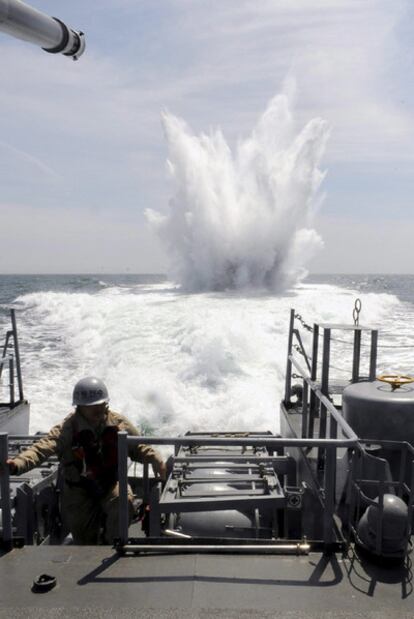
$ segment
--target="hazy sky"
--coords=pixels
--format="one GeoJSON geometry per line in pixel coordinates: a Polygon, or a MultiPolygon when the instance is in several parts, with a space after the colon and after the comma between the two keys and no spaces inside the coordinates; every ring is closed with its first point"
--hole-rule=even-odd
{"type": "Polygon", "coordinates": [[[166,272],[167,261],[159,242],[149,230],[143,212],[147,208],[165,211],[172,189],[166,176],[166,147],[159,116],[164,109],[183,117],[197,133],[219,126],[232,146],[250,131],[271,97],[280,91],[286,76],[295,76],[298,90],[296,114],[300,126],[317,115],[330,122],[331,135],[322,167],[328,171],[322,188],[326,196],[315,223],[326,245],[310,266],[316,272],[414,272],[414,124],[413,31],[414,3],[410,0],[107,0],[97,2],[31,0],[32,5],[86,32],[87,50],[78,62],[48,53],[0,33],[0,272],[166,272]]]}

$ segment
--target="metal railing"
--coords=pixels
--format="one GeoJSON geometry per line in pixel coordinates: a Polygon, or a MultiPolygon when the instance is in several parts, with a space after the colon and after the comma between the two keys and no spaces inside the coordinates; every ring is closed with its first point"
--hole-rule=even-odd
{"type": "Polygon", "coordinates": [[[23,383],[21,369],[19,346],[16,322],[15,310],[11,308],[10,312],[12,328],[6,332],[2,353],[0,359],[0,380],[2,377],[4,368],[8,369],[9,382],[8,383],[9,401],[3,404],[11,408],[24,400],[23,383]],[[8,352],[11,347],[13,349],[13,353],[8,352]],[[18,397],[16,400],[16,389],[18,393],[18,397]]]}
{"type": "MultiPolygon", "coordinates": [[[[382,551],[382,531],[384,511],[384,494],[388,492],[395,494],[407,503],[408,511],[409,535],[414,524],[414,449],[412,445],[403,441],[367,440],[359,438],[345,420],[340,410],[333,403],[333,393],[340,393],[330,381],[330,368],[336,368],[331,363],[331,341],[347,343],[332,337],[332,330],[344,330],[353,334],[352,364],[348,384],[365,380],[374,381],[376,377],[376,369],[378,345],[378,330],[360,327],[357,322],[353,325],[321,325],[315,324],[311,328],[292,308],[290,318],[287,368],[284,403],[287,410],[291,407],[301,413],[301,436],[308,439],[325,438],[335,439],[339,436],[353,437],[355,442],[353,451],[350,455],[348,486],[348,537],[352,534],[356,539],[356,531],[362,509],[366,509],[370,505],[375,505],[378,510],[378,516],[376,536],[376,552],[379,556],[382,551]],[[391,456],[381,457],[367,453],[367,447],[374,442],[385,453],[387,449],[400,454],[400,463],[394,479],[391,478],[390,466],[391,456]],[[361,376],[362,332],[370,336],[368,351],[368,376],[361,376]],[[308,355],[303,345],[299,330],[295,325],[296,318],[306,330],[312,332],[312,355],[308,355]],[[375,478],[367,479],[362,475],[363,463],[369,460],[376,465],[375,478]],[[291,396],[299,393],[292,388],[292,378],[302,380],[298,402],[291,403],[291,396]],[[319,362],[319,339],[323,337],[322,362],[319,362]],[[296,352],[304,357],[307,370],[298,362],[296,352]],[[367,496],[368,489],[371,496],[367,496]],[[298,345],[294,344],[296,338],[298,345]]],[[[317,469],[319,473],[325,466],[325,474],[337,465],[331,457],[328,465],[328,453],[323,447],[318,449],[317,469]]]]}
{"type": "MultiPolygon", "coordinates": [[[[361,372],[362,344],[362,333],[370,334],[368,380],[375,380],[376,374],[378,343],[378,330],[356,324],[351,325],[321,324],[307,325],[301,316],[291,309],[290,314],[287,363],[285,382],[285,402],[290,402],[292,379],[292,361],[295,351],[302,356],[307,367],[309,378],[313,381],[317,381],[319,368],[321,365],[320,374],[321,390],[324,395],[328,396],[331,363],[330,362],[332,341],[342,341],[332,337],[332,331],[344,331],[353,333],[352,352],[352,361],[350,382],[357,382],[362,379],[361,372]],[[296,319],[300,322],[304,328],[312,333],[312,350],[311,355],[306,351],[301,334],[296,325],[296,319]],[[319,361],[320,346],[318,341],[322,337],[323,341],[322,352],[322,362],[319,361]]],[[[315,406],[315,399],[311,398],[311,407],[315,406]]]]}

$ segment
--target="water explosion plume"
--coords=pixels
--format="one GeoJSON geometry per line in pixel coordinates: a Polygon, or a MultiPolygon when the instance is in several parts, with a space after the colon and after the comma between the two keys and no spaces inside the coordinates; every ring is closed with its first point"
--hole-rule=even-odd
{"type": "Polygon", "coordinates": [[[169,149],[168,168],[176,188],[167,216],[151,210],[146,211],[147,218],[164,243],[171,259],[171,277],[188,290],[220,290],[251,287],[279,290],[296,281],[305,274],[304,265],[322,244],[322,240],[311,226],[317,202],[317,193],[324,176],[318,167],[327,141],[328,127],[324,120],[315,117],[298,133],[292,114],[289,95],[285,92],[273,98],[249,137],[239,142],[233,154],[220,129],[208,134],[194,135],[183,120],[165,112],[162,118],[169,149]]]}

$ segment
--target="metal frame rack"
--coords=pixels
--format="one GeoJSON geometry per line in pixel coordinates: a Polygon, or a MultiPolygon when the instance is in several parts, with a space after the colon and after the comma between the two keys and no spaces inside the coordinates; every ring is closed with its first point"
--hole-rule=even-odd
{"type": "MultiPolygon", "coordinates": [[[[161,514],[244,508],[258,509],[265,504],[273,510],[284,509],[289,505],[289,497],[293,496],[297,499],[300,493],[300,486],[292,485],[293,479],[292,458],[281,454],[287,449],[297,447],[304,449],[323,447],[328,453],[323,484],[319,489],[318,497],[323,509],[323,539],[312,541],[326,549],[343,545],[343,538],[337,536],[334,518],[335,508],[335,472],[336,450],[340,448],[355,448],[358,438],[344,425],[343,430],[347,437],[340,439],[297,439],[255,435],[247,437],[235,437],[220,435],[189,435],[173,438],[157,438],[129,436],[124,431],[118,434],[118,458],[120,493],[119,508],[119,539],[116,546],[120,552],[144,552],[155,547],[162,551],[172,546],[160,537],[161,531],[159,523],[161,514]],[[127,466],[128,448],[142,444],[161,445],[173,445],[178,451],[176,466],[162,493],[156,484],[153,489],[150,500],[150,533],[153,537],[137,542],[129,537],[127,466]],[[215,467],[217,462],[223,463],[227,459],[237,467],[241,464],[249,465],[251,470],[258,464],[265,473],[261,476],[254,475],[252,480],[242,470],[226,479],[236,486],[240,483],[247,485],[244,491],[236,490],[232,496],[222,497],[219,492],[203,496],[187,496],[180,491],[181,486],[192,483],[182,475],[186,467],[201,463],[215,467]],[[200,447],[227,449],[237,447],[251,451],[242,455],[200,454],[200,447]],[[254,486],[259,480],[262,486],[258,493],[254,486]]],[[[262,540],[268,551],[272,548],[278,553],[278,546],[297,548],[301,540],[290,543],[288,539],[277,540],[270,536],[267,540],[262,540]]],[[[195,543],[190,540],[174,539],[174,547],[184,545],[188,550],[195,543]]],[[[341,418],[334,408],[329,413],[335,416],[337,423],[341,425],[341,418]]],[[[227,543],[220,538],[219,545],[227,547],[227,543]]],[[[250,545],[257,545],[257,540],[250,540],[250,545]]],[[[249,542],[241,545],[247,550],[249,542]]],[[[209,547],[208,543],[204,540],[206,551],[209,547]]],[[[290,501],[290,506],[294,506],[295,501],[290,501]]],[[[194,479],[195,486],[200,479],[194,479]]],[[[213,546],[217,551],[217,542],[213,546]]]]}
{"type": "Polygon", "coordinates": [[[7,459],[39,439],[41,435],[23,436],[10,436],[6,433],[0,433],[0,463],[2,470],[0,477],[0,504],[1,512],[0,535],[0,546],[4,549],[9,549],[13,546],[30,545],[36,545],[42,543],[59,543],[64,535],[58,507],[59,499],[59,493],[55,491],[60,488],[59,465],[56,457],[22,476],[10,476],[8,467],[5,463],[7,459]]]}

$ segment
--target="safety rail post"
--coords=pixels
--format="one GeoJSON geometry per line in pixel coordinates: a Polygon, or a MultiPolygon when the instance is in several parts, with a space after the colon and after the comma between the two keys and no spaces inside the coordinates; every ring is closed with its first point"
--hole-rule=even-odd
{"type": "Polygon", "coordinates": [[[13,358],[14,357],[10,356],[9,361],[9,379],[10,401],[10,405],[13,409],[15,402],[15,398],[14,377],[14,365],[13,358]]]}
{"type": "Polygon", "coordinates": [[[308,398],[309,390],[307,382],[304,379],[303,383],[302,404],[302,438],[307,438],[308,434],[308,398]]]}
{"type": "Polygon", "coordinates": [[[23,385],[21,368],[19,346],[16,321],[15,309],[11,309],[11,313],[12,331],[14,347],[14,355],[16,362],[16,371],[18,384],[19,396],[19,401],[23,401],[24,399],[23,385]]]}
{"type": "Polygon", "coordinates": [[[386,466],[385,461],[380,470],[378,488],[379,486],[378,501],[378,517],[376,535],[376,553],[380,556],[382,549],[383,524],[384,502],[385,485],[386,475],[386,466]]]}
{"type": "MultiPolygon", "coordinates": [[[[314,323],[313,328],[312,358],[311,367],[311,375],[310,377],[312,381],[316,381],[317,376],[318,362],[319,330],[319,325],[314,323]]],[[[312,438],[314,431],[314,420],[317,415],[317,407],[319,406],[319,402],[313,390],[312,389],[310,396],[310,407],[309,430],[309,437],[312,438]]]]}
{"type": "Polygon", "coordinates": [[[2,545],[8,549],[11,547],[13,538],[12,531],[11,509],[10,492],[10,477],[8,465],[6,464],[8,457],[8,434],[3,432],[0,435],[0,503],[2,510],[2,528],[3,532],[2,539],[2,545]]]}
{"type": "Polygon", "coordinates": [[[143,499],[144,503],[148,503],[149,501],[150,494],[149,473],[149,465],[147,461],[146,460],[143,464],[143,499]]]}
{"type": "Polygon", "coordinates": [[[329,550],[329,545],[334,541],[334,533],[333,529],[334,525],[335,495],[336,459],[336,449],[333,445],[326,448],[326,455],[324,477],[324,489],[325,507],[323,517],[323,539],[326,550],[329,550]]]}
{"type": "Polygon", "coordinates": [[[356,480],[360,477],[360,473],[362,464],[363,450],[354,450],[350,457],[349,476],[347,488],[347,495],[346,500],[348,507],[348,521],[352,524],[348,533],[350,537],[351,529],[355,529],[357,521],[359,520],[360,506],[360,498],[356,480]]]}
{"type": "MultiPolygon", "coordinates": [[[[332,467],[332,478],[334,503],[335,503],[336,489],[336,480],[337,466],[336,449],[333,456],[335,456],[331,462],[325,465],[332,467]]],[[[331,413],[329,416],[329,437],[335,440],[338,436],[338,425],[337,421],[331,413]]]]}
{"type": "Polygon", "coordinates": [[[160,489],[160,483],[155,483],[151,489],[150,502],[150,510],[149,529],[149,533],[151,537],[161,537],[161,530],[160,521],[161,517],[160,504],[160,498],[161,494],[160,489]]]}
{"type": "MultiPolygon", "coordinates": [[[[397,497],[402,498],[404,491],[404,482],[406,470],[407,454],[408,449],[407,448],[407,443],[404,443],[404,448],[400,452],[400,460],[399,469],[398,484],[397,497]]],[[[410,479],[410,488],[413,481],[410,479]]]]}
{"type": "Polygon", "coordinates": [[[329,396],[329,376],[330,354],[331,328],[324,328],[323,345],[323,355],[322,366],[321,387],[321,391],[325,396],[329,396]]]}
{"type": "Polygon", "coordinates": [[[295,315],[295,310],[291,308],[290,313],[290,317],[289,330],[288,343],[287,366],[286,370],[285,387],[285,402],[287,406],[290,401],[291,393],[292,366],[292,363],[290,358],[292,353],[293,335],[295,315]]]}
{"type": "Polygon", "coordinates": [[[358,382],[360,373],[360,366],[361,344],[361,330],[356,326],[354,330],[354,340],[353,353],[352,376],[352,382],[358,382]]]}
{"type": "MultiPolygon", "coordinates": [[[[329,398],[329,376],[330,354],[331,330],[330,328],[325,328],[323,338],[323,356],[321,378],[321,392],[325,397],[329,398]]],[[[327,407],[321,400],[320,407],[319,438],[325,439],[327,431],[327,407]]],[[[317,465],[318,471],[322,471],[324,467],[324,461],[326,457],[326,453],[325,448],[321,447],[318,450],[318,454],[317,465]]]]}
{"type": "Polygon", "coordinates": [[[378,344],[378,330],[371,330],[371,340],[370,361],[369,380],[374,381],[376,377],[377,356],[378,344]]]}
{"type": "Polygon", "coordinates": [[[120,431],[118,434],[118,470],[119,492],[119,540],[122,545],[126,544],[128,540],[129,517],[128,494],[128,461],[128,446],[127,441],[128,435],[126,431],[120,431]]]}

